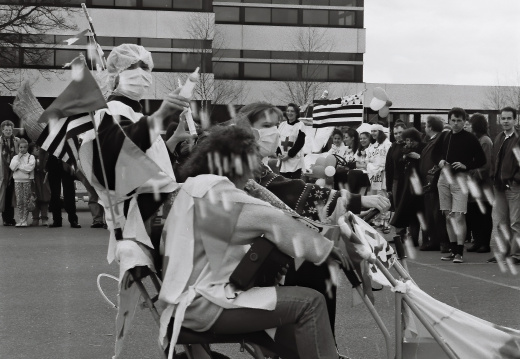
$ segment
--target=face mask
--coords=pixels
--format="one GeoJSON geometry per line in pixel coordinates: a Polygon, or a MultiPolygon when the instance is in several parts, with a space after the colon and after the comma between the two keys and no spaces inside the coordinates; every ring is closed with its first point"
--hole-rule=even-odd
{"type": "Polygon", "coordinates": [[[260,154],[262,158],[267,156],[274,155],[277,147],[278,147],[279,138],[279,134],[277,129],[274,125],[273,127],[258,129],[257,130],[259,134],[259,139],[257,142],[260,148],[260,154]]]}
{"type": "Polygon", "coordinates": [[[129,70],[125,70],[119,74],[119,83],[116,92],[129,98],[133,100],[137,101],[141,100],[148,89],[152,83],[152,77],[151,73],[140,68],[129,70]]]}

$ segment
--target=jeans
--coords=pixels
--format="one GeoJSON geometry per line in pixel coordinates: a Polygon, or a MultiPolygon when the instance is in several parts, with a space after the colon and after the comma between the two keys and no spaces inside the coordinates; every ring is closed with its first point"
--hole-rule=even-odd
{"type": "Polygon", "coordinates": [[[98,223],[105,224],[104,215],[104,208],[98,202],[99,198],[95,190],[88,181],[84,174],[80,171],[76,172],[76,177],[81,181],[88,193],[89,197],[88,205],[93,219],[93,224],[100,224],[98,223]]]}
{"type": "Polygon", "coordinates": [[[295,354],[291,358],[312,359],[339,359],[328,319],[326,304],[323,295],[312,289],[301,287],[276,287],[277,297],[276,308],[272,311],[256,309],[225,309],[210,330],[216,334],[238,334],[259,331],[271,328],[277,327],[275,341],[281,345],[285,346],[295,354]]]}
{"type": "Polygon", "coordinates": [[[520,259],[520,184],[514,182],[509,189],[503,190],[495,188],[495,201],[492,214],[493,220],[493,226],[497,235],[502,237],[502,232],[501,227],[505,230],[507,238],[504,238],[504,243],[509,251],[506,255],[510,255],[520,259]]]}

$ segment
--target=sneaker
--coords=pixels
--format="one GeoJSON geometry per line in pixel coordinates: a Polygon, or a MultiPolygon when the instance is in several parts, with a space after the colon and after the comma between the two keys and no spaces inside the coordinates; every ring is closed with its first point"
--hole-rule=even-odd
{"type": "Polygon", "coordinates": [[[22,226],[22,222],[18,222],[20,223],[16,223],[15,226],[16,227],[21,227],[22,226]]]}
{"type": "Polygon", "coordinates": [[[463,255],[458,254],[456,255],[455,256],[453,260],[453,263],[462,263],[464,262],[462,256],[463,255]]]}
{"type": "Polygon", "coordinates": [[[489,259],[485,262],[490,263],[497,263],[497,261],[496,257],[493,257],[489,259]]]}
{"type": "Polygon", "coordinates": [[[46,219],[42,219],[42,226],[48,226],[48,220],[46,219]]]}
{"type": "Polygon", "coordinates": [[[91,228],[103,228],[104,224],[100,222],[95,222],[97,223],[93,223],[90,227],[91,228]]]}
{"type": "Polygon", "coordinates": [[[441,260],[446,261],[453,261],[455,258],[456,257],[455,254],[451,253],[447,256],[441,257],[441,260]]]}

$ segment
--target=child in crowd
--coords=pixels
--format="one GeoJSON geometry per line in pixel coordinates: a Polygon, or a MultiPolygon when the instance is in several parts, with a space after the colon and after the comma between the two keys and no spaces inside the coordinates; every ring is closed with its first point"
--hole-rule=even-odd
{"type": "Polygon", "coordinates": [[[39,221],[41,218],[43,227],[48,225],[48,208],[51,195],[49,181],[45,178],[47,173],[44,168],[46,152],[40,151],[40,147],[36,145],[32,145],[32,154],[35,158],[34,181],[34,186],[36,197],[35,209],[32,212],[32,216],[33,220],[31,226],[39,226],[39,221]]]}
{"type": "Polygon", "coordinates": [[[32,191],[32,184],[34,177],[35,157],[28,153],[28,142],[24,139],[20,139],[18,146],[19,152],[11,159],[10,167],[13,172],[13,177],[15,184],[15,191],[17,206],[19,213],[20,220],[16,227],[28,227],[27,221],[29,212],[28,209],[32,191]]]}

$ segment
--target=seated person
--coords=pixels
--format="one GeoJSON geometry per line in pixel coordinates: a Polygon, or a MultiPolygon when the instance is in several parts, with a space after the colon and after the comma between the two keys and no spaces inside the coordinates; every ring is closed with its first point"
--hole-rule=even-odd
{"type": "Polygon", "coordinates": [[[295,287],[266,287],[240,291],[229,283],[229,277],[244,255],[244,245],[251,244],[253,239],[263,234],[281,250],[293,257],[299,257],[313,263],[320,264],[337,260],[345,264],[343,256],[331,241],[263,201],[253,198],[242,190],[259,169],[258,148],[253,132],[245,126],[219,126],[211,130],[206,138],[198,144],[180,169],[181,177],[186,179],[177,195],[165,224],[163,235],[165,239],[164,254],[163,285],[158,299],[166,306],[161,315],[161,341],[165,347],[169,338],[165,338],[167,324],[174,315],[173,334],[170,343],[170,349],[175,345],[181,325],[196,331],[210,331],[216,334],[233,334],[251,332],[277,327],[275,341],[289,347],[296,340],[294,347],[294,358],[339,358],[326,314],[326,307],[323,295],[309,288],[295,287]],[[221,173],[227,177],[213,175],[207,173],[221,173]]]}
{"type": "Polygon", "coordinates": [[[344,143],[344,136],[342,131],[338,129],[334,129],[334,130],[331,137],[332,137],[332,145],[330,149],[327,153],[327,155],[336,155],[342,158],[342,159],[346,159],[347,157],[348,152],[348,148],[344,143]]]}
{"type": "MultiPolygon", "coordinates": [[[[267,189],[289,207],[300,215],[317,221],[328,222],[333,218],[333,214],[340,214],[350,211],[358,214],[362,208],[376,208],[381,211],[388,209],[391,203],[383,196],[364,196],[353,194],[346,190],[337,191],[326,188],[297,179],[288,179],[271,171],[270,168],[260,163],[260,169],[255,178],[256,182],[267,189]]],[[[258,132],[258,143],[261,158],[273,155],[276,149],[277,139],[275,127],[278,120],[277,115],[272,109],[273,105],[261,102],[245,105],[238,113],[240,119],[236,121],[239,125],[249,125],[258,132]]],[[[305,262],[299,268],[296,272],[294,267],[289,269],[286,279],[286,284],[303,286],[315,289],[326,296],[330,322],[334,331],[336,303],[336,288],[327,288],[326,281],[330,279],[330,274],[327,266],[316,267],[312,262],[305,262]]],[[[254,185],[249,183],[245,189],[253,196],[260,191],[254,191],[254,185]]],[[[268,201],[267,195],[259,198],[268,201]]]]}

